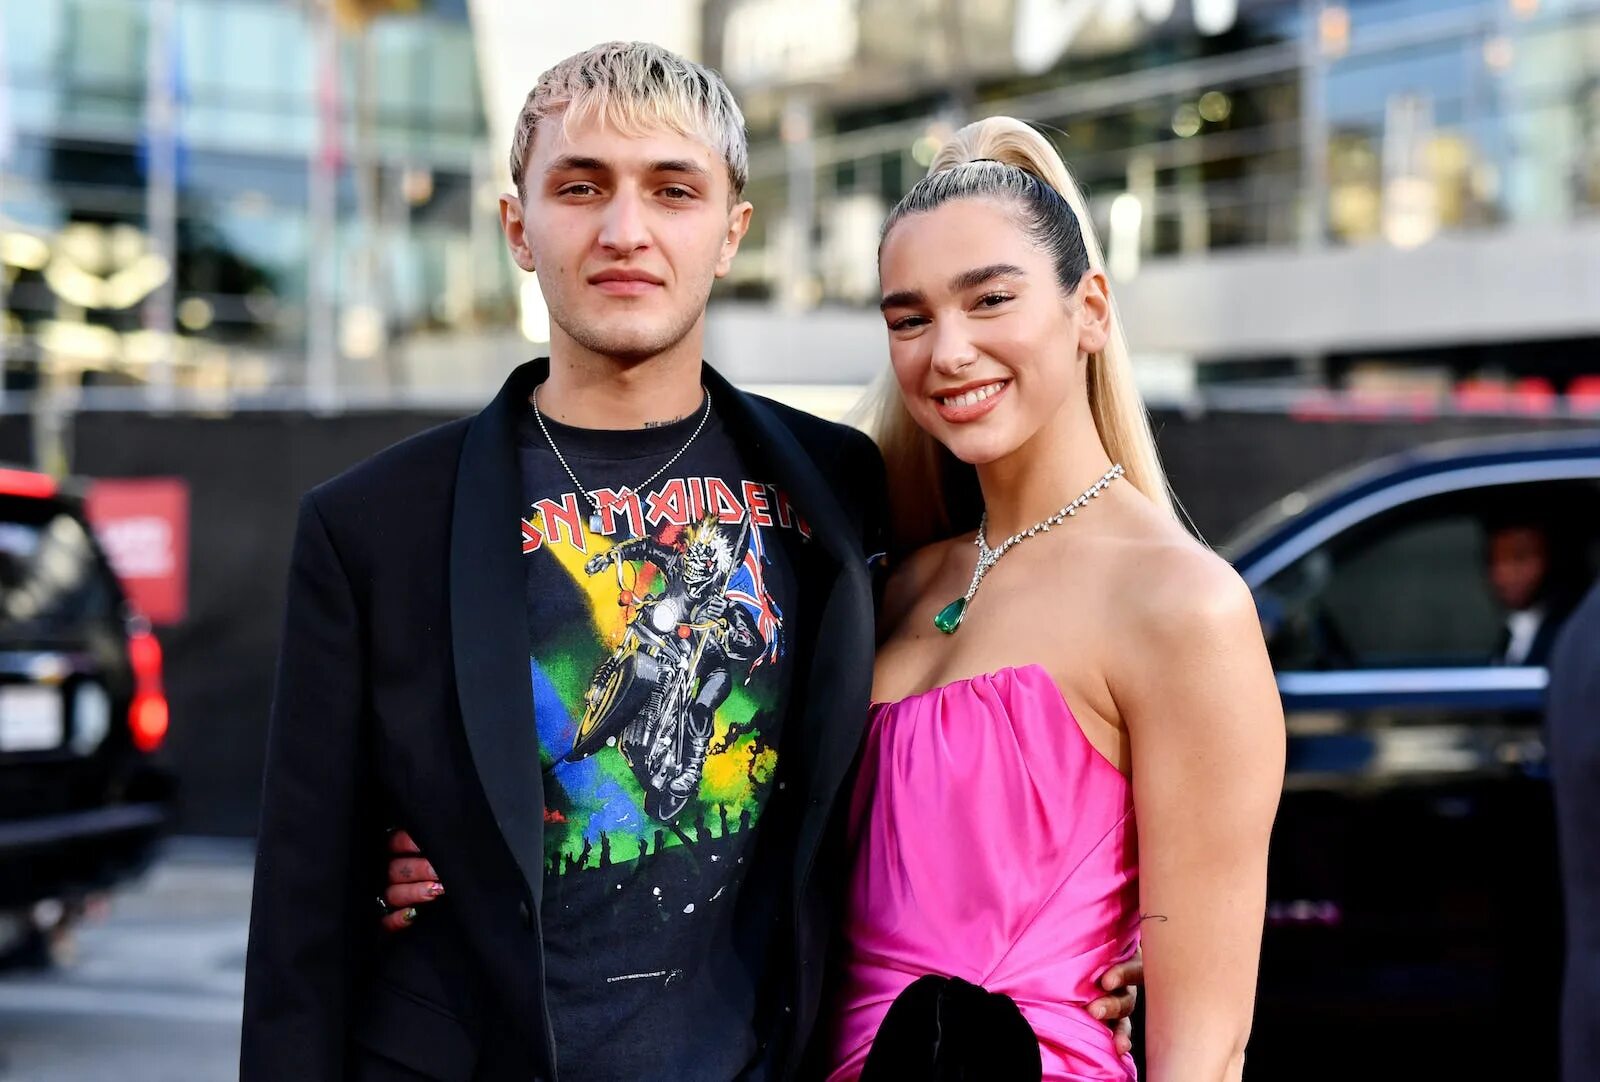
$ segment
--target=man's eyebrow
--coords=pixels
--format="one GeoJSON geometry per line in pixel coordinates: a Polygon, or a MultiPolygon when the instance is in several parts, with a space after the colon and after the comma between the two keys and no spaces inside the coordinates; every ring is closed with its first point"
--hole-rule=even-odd
{"type": "Polygon", "coordinates": [[[914,306],[925,302],[924,294],[914,290],[902,290],[885,295],[880,302],[880,311],[886,311],[891,308],[914,306]]]}
{"type": "Polygon", "coordinates": [[[978,287],[1000,277],[1024,277],[1026,272],[1021,268],[1012,264],[993,264],[963,272],[952,278],[949,285],[951,292],[959,293],[978,287]]]}
{"type": "Polygon", "coordinates": [[[596,158],[572,155],[566,155],[553,160],[545,171],[552,174],[560,172],[575,171],[597,172],[606,171],[610,168],[604,161],[596,158]]]}
{"type": "Polygon", "coordinates": [[[709,176],[708,171],[698,163],[687,159],[668,159],[651,162],[649,168],[651,172],[662,173],[677,173],[701,176],[709,176]]]}

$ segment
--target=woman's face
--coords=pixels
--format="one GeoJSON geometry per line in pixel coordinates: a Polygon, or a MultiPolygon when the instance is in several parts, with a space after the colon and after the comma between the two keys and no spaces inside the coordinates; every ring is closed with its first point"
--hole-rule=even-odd
{"type": "Polygon", "coordinates": [[[1004,206],[990,199],[956,199],[935,209],[903,219],[887,236],[880,255],[881,306],[889,332],[891,363],[911,417],[963,461],[975,465],[996,461],[1016,450],[1062,413],[1064,405],[1085,395],[1083,358],[1105,346],[1109,314],[1104,278],[1097,272],[1086,273],[1072,296],[1065,294],[1057,281],[1052,259],[1029,240],[1004,206]]]}

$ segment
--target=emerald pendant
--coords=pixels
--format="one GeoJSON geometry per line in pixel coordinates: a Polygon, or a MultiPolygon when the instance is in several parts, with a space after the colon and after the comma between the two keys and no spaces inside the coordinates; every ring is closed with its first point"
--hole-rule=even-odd
{"type": "Polygon", "coordinates": [[[959,628],[967,603],[967,598],[959,598],[940,610],[934,617],[935,626],[942,632],[946,634],[952,634],[959,628]]]}

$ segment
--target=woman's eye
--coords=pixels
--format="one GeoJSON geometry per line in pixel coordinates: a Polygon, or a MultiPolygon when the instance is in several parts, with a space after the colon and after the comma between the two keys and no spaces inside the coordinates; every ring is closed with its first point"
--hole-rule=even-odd
{"type": "Polygon", "coordinates": [[[891,331],[898,331],[910,329],[923,325],[926,321],[925,317],[917,316],[906,316],[890,322],[889,327],[891,331]]]}
{"type": "Polygon", "coordinates": [[[992,308],[1004,303],[1012,299],[1011,295],[1000,293],[992,293],[983,296],[980,300],[980,306],[992,308]]]}

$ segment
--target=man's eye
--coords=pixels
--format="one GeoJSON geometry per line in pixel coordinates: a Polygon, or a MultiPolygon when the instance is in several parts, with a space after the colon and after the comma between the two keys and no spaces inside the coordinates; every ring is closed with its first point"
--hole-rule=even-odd
{"type": "Polygon", "coordinates": [[[687,200],[693,198],[693,193],[687,189],[676,186],[672,186],[667,188],[663,189],[662,194],[675,201],[687,200]]]}
{"type": "Polygon", "coordinates": [[[597,190],[593,185],[586,183],[575,183],[567,186],[561,189],[559,194],[564,195],[572,195],[585,196],[597,193],[597,190]]]}

